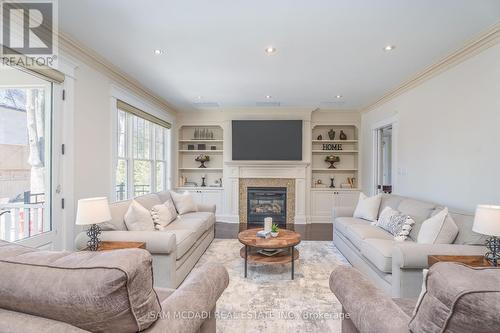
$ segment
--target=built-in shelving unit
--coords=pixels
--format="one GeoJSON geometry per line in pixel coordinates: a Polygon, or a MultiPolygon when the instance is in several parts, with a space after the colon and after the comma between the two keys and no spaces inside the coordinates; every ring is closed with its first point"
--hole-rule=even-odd
{"type": "Polygon", "coordinates": [[[201,126],[195,125],[184,125],[179,128],[178,135],[178,174],[177,189],[205,189],[209,190],[218,189],[214,185],[223,178],[223,156],[224,148],[223,131],[222,127],[214,125],[201,126]],[[206,168],[200,168],[201,163],[194,160],[200,155],[208,155],[211,161],[205,162],[206,168]],[[201,188],[202,181],[202,177],[205,177],[205,181],[206,187],[201,188]],[[182,177],[187,178],[187,184],[183,183],[182,177]],[[185,186],[190,184],[193,186],[185,186]]]}
{"type": "Polygon", "coordinates": [[[357,126],[353,124],[321,124],[313,126],[312,131],[312,161],[311,165],[312,179],[312,190],[332,191],[345,190],[358,190],[359,185],[358,167],[359,169],[359,135],[357,126]],[[341,160],[335,164],[335,168],[329,168],[330,164],[325,162],[325,158],[330,155],[338,156],[341,160]],[[354,178],[354,186],[351,188],[347,187],[349,178],[354,178]],[[342,130],[347,137],[344,141],[340,139],[340,133],[342,130]],[[331,176],[334,180],[335,188],[329,188],[331,176]],[[330,138],[329,131],[335,131],[335,138],[330,138]],[[321,185],[316,184],[318,180],[321,180],[321,185]],[[321,139],[317,138],[321,135],[321,139]]]}

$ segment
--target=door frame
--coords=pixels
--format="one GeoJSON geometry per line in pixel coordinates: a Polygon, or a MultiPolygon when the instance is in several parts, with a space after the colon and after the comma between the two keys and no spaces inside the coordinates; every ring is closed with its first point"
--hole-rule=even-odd
{"type": "Polygon", "coordinates": [[[392,127],[392,149],[391,151],[392,155],[391,160],[392,158],[391,169],[392,167],[391,178],[392,192],[396,193],[398,184],[397,182],[398,148],[398,141],[399,119],[398,114],[380,121],[372,125],[372,178],[370,190],[371,196],[379,193],[378,184],[380,169],[381,156],[379,156],[380,147],[379,146],[380,140],[379,133],[380,129],[390,126],[392,127]]]}

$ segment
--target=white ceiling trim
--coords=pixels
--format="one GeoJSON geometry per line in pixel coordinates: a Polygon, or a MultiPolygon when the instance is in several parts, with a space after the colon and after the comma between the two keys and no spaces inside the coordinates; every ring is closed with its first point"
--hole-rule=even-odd
{"type": "Polygon", "coordinates": [[[459,49],[436,63],[428,67],[413,77],[401,84],[396,88],[384,95],[373,103],[364,108],[360,109],[362,113],[367,113],[382,105],[400,95],[410,90],[441,73],[483,51],[499,43],[500,43],[500,22],[497,22],[492,28],[481,34],[467,43],[459,49]]]}

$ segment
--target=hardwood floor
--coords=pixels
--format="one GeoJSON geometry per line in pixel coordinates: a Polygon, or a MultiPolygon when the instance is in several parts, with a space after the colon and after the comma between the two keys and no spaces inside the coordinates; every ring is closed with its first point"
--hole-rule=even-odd
{"type": "MultiPolygon", "coordinates": [[[[303,240],[328,241],[332,240],[333,234],[333,228],[332,224],[326,223],[317,223],[315,224],[307,224],[287,225],[285,229],[293,230],[300,233],[303,240]]],[[[256,225],[248,224],[247,226],[233,223],[216,222],[216,227],[215,237],[221,239],[236,239],[239,232],[245,229],[263,227],[260,225],[256,225]]]]}

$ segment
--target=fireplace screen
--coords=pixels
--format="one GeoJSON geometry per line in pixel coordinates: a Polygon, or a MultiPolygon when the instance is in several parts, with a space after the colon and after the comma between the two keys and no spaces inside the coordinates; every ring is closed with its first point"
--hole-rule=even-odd
{"type": "Polygon", "coordinates": [[[260,187],[256,188],[249,187],[247,195],[248,200],[247,219],[247,223],[263,223],[265,217],[273,217],[273,223],[282,224],[286,224],[286,187],[260,187]]]}

